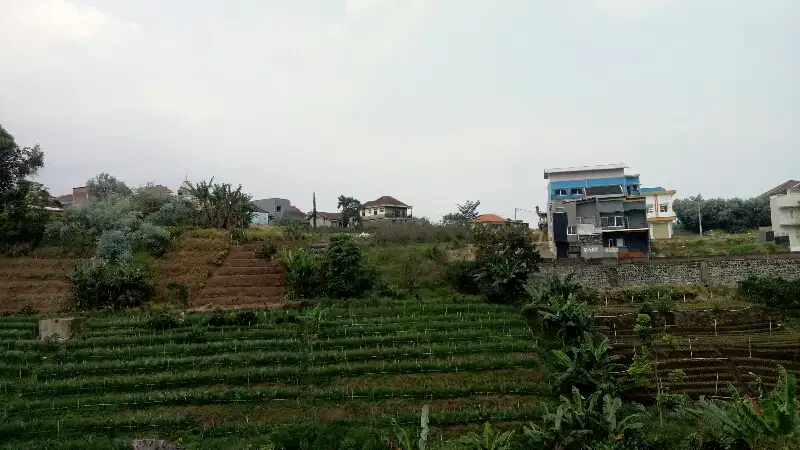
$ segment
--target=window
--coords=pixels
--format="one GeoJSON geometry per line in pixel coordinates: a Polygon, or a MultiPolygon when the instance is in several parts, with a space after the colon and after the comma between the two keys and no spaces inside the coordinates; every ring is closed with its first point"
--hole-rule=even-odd
{"type": "Polygon", "coordinates": [[[281,212],[282,208],[282,206],[281,205],[277,205],[276,208],[276,212],[279,212],[277,213],[281,212]]]}
{"type": "Polygon", "coordinates": [[[362,210],[361,212],[363,218],[366,214],[365,210],[362,210]]]}
{"type": "Polygon", "coordinates": [[[567,229],[567,234],[570,235],[576,235],[577,233],[577,231],[576,226],[568,226],[567,229]]]}
{"type": "Polygon", "coordinates": [[[665,213],[668,211],[669,205],[668,203],[664,203],[659,205],[659,210],[661,213],[665,213]]]}
{"type": "Polygon", "coordinates": [[[610,227],[623,228],[626,226],[626,222],[625,217],[621,216],[609,216],[605,217],[601,217],[601,227],[610,227]]]}
{"type": "Polygon", "coordinates": [[[382,207],[383,208],[379,208],[379,212],[382,213],[386,212],[384,211],[386,210],[382,207]]]}
{"type": "Polygon", "coordinates": [[[568,195],[568,193],[567,189],[555,189],[554,191],[554,195],[557,196],[564,196],[568,195]]]}
{"type": "Polygon", "coordinates": [[[583,189],[581,188],[573,188],[570,190],[570,194],[573,195],[579,195],[583,194],[583,189]]]}
{"type": "Polygon", "coordinates": [[[607,242],[608,243],[607,247],[624,247],[624,239],[620,237],[621,238],[609,238],[607,242]]]}
{"type": "Polygon", "coordinates": [[[647,214],[653,214],[654,210],[654,205],[650,204],[646,205],[646,210],[647,214]]]}
{"type": "Polygon", "coordinates": [[[378,212],[377,208],[374,208],[373,211],[373,215],[377,215],[377,210],[378,212]]]}

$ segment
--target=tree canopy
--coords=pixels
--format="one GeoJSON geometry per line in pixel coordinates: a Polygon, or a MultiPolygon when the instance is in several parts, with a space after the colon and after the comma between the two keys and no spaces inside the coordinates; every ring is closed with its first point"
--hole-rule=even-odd
{"type": "Polygon", "coordinates": [[[132,191],[125,183],[114,176],[107,173],[100,173],[95,177],[88,180],[86,184],[90,200],[104,200],[114,195],[123,196],[131,195],[132,191]]]}
{"type": "Polygon", "coordinates": [[[14,137],[0,125],[0,251],[15,251],[36,245],[42,239],[48,214],[44,208],[49,204],[50,196],[41,184],[30,181],[28,177],[36,174],[44,165],[44,155],[39,146],[29,147],[19,147],[16,143],[14,137]]]}
{"type": "Polygon", "coordinates": [[[445,225],[463,225],[465,226],[470,224],[472,220],[478,217],[478,212],[477,210],[480,204],[480,200],[474,201],[468,201],[463,204],[457,204],[457,212],[447,214],[443,216],[442,223],[445,225]]]}
{"type": "Polygon", "coordinates": [[[341,210],[342,223],[346,226],[361,225],[361,215],[362,203],[357,199],[353,197],[348,197],[341,194],[338,198],[337,208],[341,210]]]}
{"type": "Polygon", "coordinates": [[[720,230],[732,233],[737,233],[771,224],[769,198],[765,196],[755,197],[748,199],[735,198],[727,199],[718,198],[704,199],[700,196],[686,198],[673,201],[673,208],[682,228],[695,232],[699,232],[698,205],[702,219],[703,230],[720,230]]]}

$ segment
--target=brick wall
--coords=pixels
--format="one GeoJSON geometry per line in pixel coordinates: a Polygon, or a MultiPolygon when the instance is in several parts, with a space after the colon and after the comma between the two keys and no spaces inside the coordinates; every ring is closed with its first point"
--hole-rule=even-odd
{"type": "Polygon", "coordinates": [[[671,258],[634,261],[602,260],[571,260],[545,261],[535,278],[546,277],[555,273],[562,277],[572,272],[581,283],[599,288],[678,284],[732,285],[750,275],[765,276],[778,276],[789,279],[800,278],[800,253],[783,253],[781,254],[762,254],[737,257],[671,258]]]}

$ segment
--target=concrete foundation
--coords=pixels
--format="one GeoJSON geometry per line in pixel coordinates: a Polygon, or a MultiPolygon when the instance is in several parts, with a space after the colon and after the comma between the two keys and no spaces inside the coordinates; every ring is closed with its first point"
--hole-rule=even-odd
{"type": "Polygon", "coordinates": [[[39,321],[39,339],[50,339],[65,340],[70,339],[72,335],[80,326],[82,320],[78,318],[71,317],[65,318],[44,319],[39,321]]]}
{"type": "Polygon", "coordinates": [[[141,439],[133,440],[133,450],[182,450],[182,447],[159,440],[141,439]]]}

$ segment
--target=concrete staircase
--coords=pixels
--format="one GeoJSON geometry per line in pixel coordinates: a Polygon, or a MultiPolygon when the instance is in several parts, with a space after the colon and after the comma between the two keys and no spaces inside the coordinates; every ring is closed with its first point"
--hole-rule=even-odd
{"type": "Polygon", "coordinates": [[[191,305],[191,309],[201,311],[217,309],[271,308],[278,308],[282,306],[285,294],[283,268],[277,260],[266,262],[255,257],[256,244],[248,244],[240,246],[233,247],[222,265],[209,277],[200,293],[191,305]]]}

